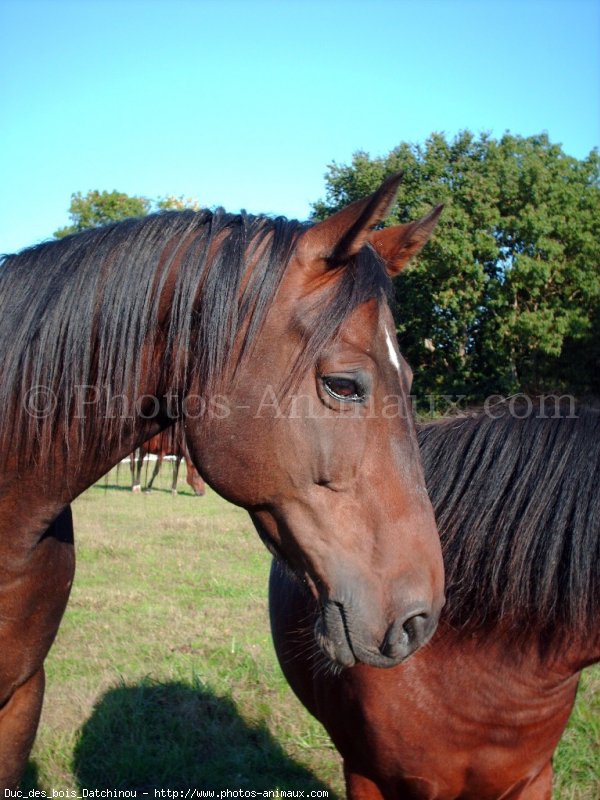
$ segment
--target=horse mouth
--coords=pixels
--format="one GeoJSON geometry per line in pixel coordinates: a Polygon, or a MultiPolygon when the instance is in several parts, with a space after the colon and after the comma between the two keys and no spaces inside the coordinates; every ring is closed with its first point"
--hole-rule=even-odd
{"type": "Polygon", "coordinates": [[[364,637],[370,635],[366,629],[363,635],[352,626],[352,620],[343,604],[334,600],[329,600],[322,604],[314,626],[314,635],[322,652],[332,665],[342,668],[352,667],[357,663],[379,668],[391,668],[403,662],[430,639],[436,627],[437,615],[421,614],[410,615],[390,625],[383,639],[378,643],[368,644],[364,637]]]}
{"type": "Polygon", "coordinates": [[[371,638],[368,628],[361,632],[362,626],[356,626],[357,620],[353,623],[354,614],[348,612],[348,607],[342,602],[327,597],[318,579],[313,579],[303,570],[299,569],[286,557],[277,543],[258,519],[251,515],[253,523],[261,540],[280,566],[303,590],[312,606],[315,620],[313,630],[314,638],[320,650],[332,667],[347,668],[359,663],[381,668],[390,668],[405,660],[423,641],[416,646],[412,645],[392,647],[389,638],[391,627],[380,643],[367,644],[366,639],[371,638]],[[320,595],[318,602],[315,595],[320,595]]]}
{"type": "Polygon", "coordinates": [[[346,617],[342,604],[334,601],[329,601],[321,608],[314,627],[315,638],[320,648],[326,656],[333,664],[343,668],[351,667],[359,660],[354,651],[346,617]]]}

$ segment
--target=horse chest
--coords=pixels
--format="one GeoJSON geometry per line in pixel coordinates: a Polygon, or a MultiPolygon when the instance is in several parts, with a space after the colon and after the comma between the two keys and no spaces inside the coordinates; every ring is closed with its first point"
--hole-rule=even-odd
{"type": "Polygon", "coordinates": [[[377,690],[373,690],[372,671],[360,667],[351,671],[339,685],[341,694],[336,703],[337,708],[353,709],[352,719],[344,718],[344,726],[328,719],[328,727],[351,770],[372,776],[379,787],[390,787],[390,797],[413,797],[423,800],[492,800],[512,791],[518,792],[541,774],[550,760],[572,707],[578,678],[540,671],[539,664],[529,669],[522,663],[509,666],[482,657],[474,658],[468,647],[452,653],[433,646],[394,670],[377,672],[377,690]],[[347,735],[349,727],[360,732],[360,737],[347,735]]]}

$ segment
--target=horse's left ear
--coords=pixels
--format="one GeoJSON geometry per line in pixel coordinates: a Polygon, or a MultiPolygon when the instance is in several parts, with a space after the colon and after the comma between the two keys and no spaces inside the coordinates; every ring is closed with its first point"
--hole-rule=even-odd
{"type": "Polygon", "coordinates": [[[384,181],[375,193],[354,202],[325,220],[314,225],[305,232],[299,240],[297,254],[301,263],[313,276],[322,274],[329,269],[345,265],[366,243],[374,227],[388,215],[395,200],[398,187],[401,180],[401,173],[397,173],[384,181]]]}
{"type": "Polygon", "coordinates": [[[369,240],[371,244],[385,262],[388,274],[393,277],[403,269],[411,258],[419,252],[428,240],[435,227],[443,209],[443,205],[439,205],[423,218],[412,222],[375,231],[370,234],[369,240]]]}

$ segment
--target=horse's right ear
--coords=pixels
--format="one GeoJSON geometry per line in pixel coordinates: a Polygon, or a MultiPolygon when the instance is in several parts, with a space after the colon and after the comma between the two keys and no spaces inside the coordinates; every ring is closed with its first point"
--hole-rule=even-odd
{"type": "Polygon", "coordinates": [[[412,257],[420,251],[429,239],[445,206],[438,205],[422,219],[404,224],[373,231],[370,237],[370,241],[373,247],[384,260],[388,274],[393,277],[400,273],[412,257]]]}
{"type": "Polygon", "coordinates": [[[311,276],[317,277],[330,269],[343,266],[360,250],[367,241],[374,227],[385,219],[393,205],[401,178],[401,173],[397,173],[384,181],[375,193],[354,202],[325,220],[316,224],[307,230],[301,237],[296,251],[299,261],[311,276]]]}

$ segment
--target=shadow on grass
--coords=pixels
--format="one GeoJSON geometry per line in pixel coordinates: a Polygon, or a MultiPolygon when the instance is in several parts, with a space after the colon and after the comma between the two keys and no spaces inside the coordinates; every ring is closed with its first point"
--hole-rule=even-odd
{"type": "Polygon", "coordinates": [[[20,786],[21,792],[31,796],[35,796],[33,793],[42,789],[39,782],[39,771],[36,763],[30,760],[27,765],[20,786]]]}
{"type": "Polygon", "coordinates": [[[120,485],[109,483],[99,482],[90,487],[88,491],[100,491],[113,490],[132,493],[131,486],[120,485]]]}
{"type": "MultiPolygon", "coordinates": [[[[99,491],[114,490],[122,492],[127,492],[135,496],[137,494],[132,492],[131,486],[121,485],[110,483],[99,482],[90,487],[89,491],[99,491]]],[[[172,491],[171,488],[164,488],[159,486],[155,486],[148,492],[145,488],[139,493],[143,495],[162,494],[172,495],[172,491]]],[[[177,496],[198,497],[202,497],[202,495],[197,495],[193,492],[182,488],[178,488],[177,496]]]]}
{"type": "Polygon", "coordinates": [[[140,790],[193,788],[222,789],[326,789],[332,799],[334,793],[307,769],[293,761],[273,738],[264,725],[250,726],[242,719],[230,699],[216,696],[200,683],[191,686],[183,683],[153,683],[148,681],[132,687],[124,686],[108,691],[96,706],[92,715],[83,727],[74,755],[74,771],[81,789],[111,788],[140,790]]]}

